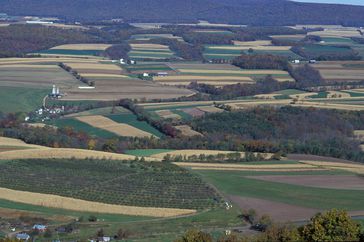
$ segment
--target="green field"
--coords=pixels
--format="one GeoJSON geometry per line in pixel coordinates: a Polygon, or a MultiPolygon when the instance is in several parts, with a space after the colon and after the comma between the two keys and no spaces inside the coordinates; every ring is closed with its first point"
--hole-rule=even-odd
{"type": "Polygon", "coordinates": [[[167,149],[139,149],[137,150],[126,150],[125,153],[126,154],[142,157],[145,157],[154,155],[162,153],[174,151],[175,150],[167,149]]]}
{"type": "Polygon", "coordinates": [[[117,136],[118,135],[112,133],[105,130],[99,129],[89,125],[85,123],[72,118],[63,118],[65,119],[61,119],[53,120],[47,123],[48,124],[53,125],[60,128],[70,127],[78,131],[87,133],[87,134],[92,136],[96,136],[107,139],[112,138],[116,138],[117,136]]]}
{"type": "Polygon", "coordinates": [[[0,112],[13,112],[11,113],[20,112],[30,112],[42,107],[42,101],[45,96],[49,93],[49,89],[35,89],[31,88],[9,87],[0,87],[0,112]]]}
{"type": "Polygon", "coordinates": [[[305,93],[307,92],[295,89],[288,89],[284,90],[275,92],[276,94],[289,95],[296,95],[305,93]]]}
{"type": "MultiPolygon", "coordinates": [[[[312,208],[323,209],[329,209],[334,208],[352,210],[364,210],[364,193],[353,190],[327,189],[323,188],[309,187],[282,183],[257,180],[245,177],[247,173],[243,172],[213,171],[198,171],[206,180],[218,188],[218,190],[225,194],[264,199],[289,204],[312,208]]],[[[302,174],[300,171],[295,173],[287,173],[291,175],[298,174],[302,174]]],[[[260,171],[260,175],[264,173],[260,171]]],[[[256,173],[252,173],[252,175],[256,175],[256,173]]],[[[327,174],[331,174],[329,171],[327,174]]]]}
{"type": "Polygon", "coordinates": [[[98,56],[103,52],[99,50],[71,50],[65,49],[67,50],[61,49],[49,49],[47,50],[38,51],[37,53],[43,54],[47,54],[64,55],[85,55],[94,56],[98,56]]]}

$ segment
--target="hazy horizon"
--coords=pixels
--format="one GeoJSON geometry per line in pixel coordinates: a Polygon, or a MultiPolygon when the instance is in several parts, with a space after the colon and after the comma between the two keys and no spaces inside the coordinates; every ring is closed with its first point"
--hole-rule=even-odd
{"type": "Polygon", "coordinates": [[[363,0],[294,0],[297,2],[304,2],[321,3],[329,3],[342,4],[346,4],[359,5],[364,6],[364,4],[363,0]]]}

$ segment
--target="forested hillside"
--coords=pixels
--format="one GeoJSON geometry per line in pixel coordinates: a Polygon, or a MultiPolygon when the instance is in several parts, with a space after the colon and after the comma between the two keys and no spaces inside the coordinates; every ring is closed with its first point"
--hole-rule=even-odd
{"type": "Polygon", "coordinates": [[[317,4],[292,2],[285,0],[261,0],[257,1],[247,0],[222,1],[212,0],[189,0],[185,1],[151,0],[142,0],[138,1],[126,0],[121,1],[117,0],[51,0],[0,0],[0,12],[5,12],[12,15],[31,15],[56,16],[64,18],[68,20],[96,20],[116,18],[123,18],[128,21],[161,22],[190,22],[202,19],[212,22],[218,22],[257,25],[284,25],[301,23],[310,24],[331,24],[360,25],[364,23],[364,7],[340,5],[317,4]]]}

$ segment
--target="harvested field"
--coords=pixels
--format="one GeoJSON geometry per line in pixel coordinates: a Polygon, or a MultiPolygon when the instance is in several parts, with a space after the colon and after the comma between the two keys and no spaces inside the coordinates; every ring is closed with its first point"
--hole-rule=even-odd
{"type": "Polygon", "coordinates": [[[257,41],[233,41],[234,45],[237,46],[246,46],[250,47],[263,46],[268,46],[272,45],[271,41],[269,40],[259,40],[257,41]]]}
{"type": "Polygon", "coordinates": [[[192,137],[197,136],[203,136],[202,134],[198,132],[193,130],[190,126],[186,125],[181,125],[177,126],[173,126],[182,133],[182,136],[192,137]]]}
{"type": "Polygon", "coordinates": [[[104,50],[111,46],[110,44],[68,44],[64,45],[56,46],[50,49],[58,50],[60,49],[63,50],[104,50]]]}
{"type": "Polygon", "coordinates": [[[113,64],[109,64],[95,63],[85,62],[79,61],[81,62],[73,62],[67,63],[69,62],[64,62],[65,65],[69,66],[74,69],[79,70],[77,69],[96,70],[109,70],[122,71],[122,69],[118,66],[113,64]]]}
{"type": "Polygon", "coordinates": [[[268,46],[248,46],[240,45],[236,45],[234,46],[210,46],[209,48],[212,50],[236,50],[243,51],[251,49],[257,50],[268,51],[289,51],[291,48],[291,46],[272,46],[274,45],[268,46]]]}
{"type": "Polygon", "coordinates": [[[125,78],[127,79],[130,78],[129,76],[117,74],[113,74],[97,73],[81,73],[81,74],[83,77],[96,78],[125,78]]]}
{"type": "Polygon", "coordinates": [[[282,94],[276,94],[272,93],[274,94],[259,94],[254,96],[254,98],[261,99],[270,99],[274,100],[276,96],[280,96],[282,94]]]}
{"type": "Polygon", "coordinates": [[[162,118],[167,119],[181,119],[181,116],[172,112],[169,110],[159,110],[155,112],[162,118]]]}
{"type": "Polygon", "coordinates": [[[364,166],[363,164],[347,163],[334,162],[316,161],[307,161],[301,160],[302,163],[311,165],[328,169],[334,169],[343,170],[359,174],[364,174],[364,166]]]}
{"type": "Polygon", "coordinates": [[[155,135],[152,135],[152,134],[136,128],[127,124],[119,123],[116,122],[110,119],[100,115],[94,115],[90,116],[84,116],[76,117],[76,119],[80,121],[88,124],[94,127],[108,131],[116,134],[120,136],[129,137],[150,137],[155,135]]]}
{"type": "Polygon", "coordinates": [[[37,145],[28,144],[21,140],[17,139],[10,138],[4,137],[0,137],[0,146],[13,146],[17,147],[34,148],[45,148],[45,147],[37,145]]]}
{"type": "MultiPolygon", "coordinates": [[[[124,160],[134,160],[135,156],[97,151],[89,150],[76,149],[66,148],[54,148],[42,147],[35,149],[30,149],[19,151],[12,151],[2,152],[0,159],[4,160],[11,159],[73,159],[71,158],[82,159],[90,158],[99,159],[124,160]]],[[[156,160],[155,158],[150,160],[156,160]]]]}
{"type": "Polygon", "coordinates": [[[47,88],[51,88],[53,84],[57,85],[62,89],[69,89],[81,83],[71,75],[59,67],[55,65],[46,66],[40,65],[25,65],[23,64],[19,66],[13,65],[0,66],[0,86],[17,87],[26,87],[47,88]]]}
{"type": "Polygon", "coordinates": [[[364,190],[364,177],[349,175],[297,175],[293,176],[277,175],[271,175],[273,176],[267,175],[269,176],[248,176],[248,178],[262,180],[267,181],[284,183],[303,186],[316,187],[336,189],[361,190],[364,190]]]}
{"type": "Polygon", "coordinates": [[[152,49],[156,50],[160,49],[165,50],[169,50],[169,47],[165,45],[155,44],[132,44],[134,43],[130,44],[130,45],[132,48],[133,49],[152,49]]]}
{"type": "Polygon", "coordinates": [[[326,29],[323,31],[318,31],[309,33],[312,35],[316,35],[322,37],[361,37],[360,33],[356,30],[352,29],[326,29]]]}
{"type": "Polygon", "coordinates": [[[201,106],[196,108],[206,113],[217,113],[224,112],[224,110],[216,107],[214,106],[201,106]]]}
{"type": "Polygon", "coordinates": [[[203,69],[184,69],[180,68],[179,71],[183,73],[187,73],[214,74],[228,74],[226,75],[233,74],[252,75],[289,75],[288,72],[279,70],[249,70],[245,69],[233,70],[221,70],[213,69],[209,70],[203,69]]]}
{"type": "Polygon", "coordinates": [[[358,140],[359,139],[360,141],[364,141],[364,130],[356,130],[355,129],[354,134],[358,140]]]}
{"type": "Polygon", "coordinates": [[[195,118],[204,116],[205,114],[205,112],[200,110],[201,109],[193,108],[185,108],[180,110],[195,118]]]}
{"type": "Polygon", "coordinates": [[[273,219],[278,222],[297,221],[303,221],[307,220],[314,215],[321,211],[318,209],[310,208],[299,206],[278,202],[263,199],[247,197],[237,196],[231,195],[227,197],[235,204],[238,205],[241,209],[245,210],[252,209],[256,210],[259,216],[265,215],[269,215],[273,219]]]}
{"type": "MultiPolygon", "coordinates": [[[[292,171],[299,170],[314,170],[318,169],[314,166],[309,164],[230,164],[208,163],[196,163],[182,162],[178,162],[174,164],[184,167],[188,167],[192,169],[209,170],[231,170],[250,171],[248,170],[255,171],[290,171],[292,168],[292,171]]],[[[266,154],[266,157],[272,156],[270,154],[266,154]]]]}
{"type": "Polygon", "coordinates": [[[287,40],[298,41],[306,37],[306,35],[271,35],[273,36],[269,36],[274,39],[287,40]]]}
{"type": "Polygon", "coordinates": [[[161,77],[163,76],[158,77],[154,77],[154,80],[159,82],[176,81],[187,81],[185,80],[194,81],[203,81],[201,80],[210,81],[208,80],[215,81],[230,81],[235,80],[233,81],[250,82],[254,82],[250,77],[246,77],[242,76],[243,77],[235,76],[229,76],[227,75],[222,77],[220,76],[212,76],[192,75],[177,75],[175,76],[167,76],[161,77]]]}
{"type": "Polygon", "coordinates": [[[116,205],[94,202],[71,198],[54,195],[20,191],[13,190],[4,188],[0,188],[0,198],[3,199],[15,202],[54,208],[59,208],[69,210],[90,212],[99,213],[121,214],[128,215],[144,216],[159,217],[172,217],[184,215],[192,214],[196,212],[196,210],[188,209],[162,208],[128,206],[116,205]]]}
{"type": "Polygon", "coordinates": [[[352,96],[348,93],[337,91],[329,91],[328,96],[327,94],[327,98],[349,98],[352,96]]]}
{"type": "MultiPolygon", "coordinates": [[[[204,80],[200,80],[198,81],[193,81],[195,82],[199,84],[205,84],[212,85],[216,87],[222,87],[228,85],[234,85],[238,83],[242,83],[244,84],[248,83],[251,84],[255,83],[254,81],[252,82],[242,81],[244,82],[236,81],[214,81],[204,80]]],[[[162,82],[159,84],[163,84],[167,86],[188,86],[192,81],[165,81],[167,82],[162,82]]]]}

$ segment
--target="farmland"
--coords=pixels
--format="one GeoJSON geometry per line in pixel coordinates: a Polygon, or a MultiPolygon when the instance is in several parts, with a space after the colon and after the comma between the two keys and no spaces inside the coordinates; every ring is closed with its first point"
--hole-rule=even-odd
{"type": "Polygon", "coordinates": [[[7,162],[0,162],[1,169],[5,172],[0,176],[2,187],[5,188],[40,193],[57,195],[90,201],[99,202],[109,204],[148,207],[158,207],[192,209],[201,209],[218,206],[218,203],[213,199],[218,197],[214,190],[206,185],[200,178],[184,170],[173,165],[159,163],[149,163],[126,161],[122,162],[118,161],[96,160],[79,160],[75,162],[71,160],[15,160],[7,162]],[[20,164],[23,168],[23,173],[16,177],[16,171],[20,164]],[[163,194],[159,193],[161,188],[164,190],[163,194]],[[67,179],[67,183],[61,182],[67,179]],[[173,176],[173,182],[170,181],[173,176]]]}
{"type": "Polygon", "coordinates": [[[168,65],[177,72],[170,75],[161,77],[155,77],[154,80],[158,82],[163,84],[174,85],[187,85],[192,82],[203,83],[212,85],[217,86],[221,86],[234,84],[239,83],[253,83],[257,80],[261,79],[267,76],[267,75],[271,75],[275,78],[280,81],[294,81],[287,72],[283,71],[275,70],[244,70],[237,68],[232,67],[234,66],[223,64],[172,64],[174,63],[168,65]]]}
{"type": "Polygon", "coordinates": [[[301,57],[297,55],[290,50],[291,46],[276,46],[272,45],[270,41],[255,41],[247,42],[235,41],[233,45],[206,45],[204,49],[204,57],[209,60],[216,59],[232,59],[238,56],[242,53],[247,53],[252,51],[257,54],[270,54],[288,57],[290,59],[300,59],[301,57]]]}
{"type": "Polygon", "coordinates": [[[94,109],[69,115],[64,118],[55,120],[48,123],[60,127],[71,127],[78,131],[82,131],[91,135],[104,138],[114,138],[118,136],[129,137],[161,137],[163,134],[145,122],[137,120],[136,116],[129,111],[120,107],[114,109],[110,107],[94,109]]]}
{"type": "Polygon", "coordinates": [[[351,173],[333,170],[326,170],[314,169],[310,171],[303,167],[298,169],[291,168],[283,170],[286,165],[270,165],[280,169],[263,170],[265,165],[258,165],[259,169],[254,168],[238,171],[233,169],[229,170],[220,165],[214,171],[205,166],[195,171],[213,184],[237,205],[245,209],[250,208],[254,208],[262,214],[267,213],[277,220],[303,220],[323,209],[328,209],[334,207],[350,210],[353,215],[361,215],[364,213],[363,200],[364,198],[359,195],[357,189],[362,189],[364,181],[361,177],[351,173]],[[338,179],[342,182],[337,183],[338,179]]]}
{"type": "Polygon", "coordinates": [[[128,53],[129,57],[135,59],[135,60],[152,59],[150,60],[166,59],[170,58],[175,57],[174,53],[167,47],[169,46],[154,44],[131,44],[132,50],[128,53]]]}
{"type": "Polygon", "coordinates": [[[63,42],[43,50],[31,51],[17,57],[0,58],[0,135],[14,138],[0,138],[0,224],[4,213],[14,212],[49,218],[51,228],[73,221],[82,216],[87,219],[76,223],[81,226],[74,233],[60,234],[60,239],[67,241],[92,238],[100,228],[108,235],[113,235],[121,228],[130,231],[130,241],[172,241],[192,227],[214,234],[214,240],[228,230],[242,231],[243,235],[259,232],[250,230],[241,219],[242,212],[254,208],[259,216],[267,213],[277,222],[303,223],[317,212],[335,208],[348,210],[351,216],[364,216],[363,177],[363,162],[364,61],[358,59],[364,55],[359,29],[349,27],[325,26],[323,31],[293,27],[247,27],[205,23],[180,25],[155,23],[132,26],[115,20],[91,24],[81,31],[94,36],[92,40],[63,42]],[[40,114],[43,98],[51,92],[52,85],[59,87],[62,95],[58,98],[50,94],[46,100],[46,109],[62,111],[40,114]],[[86,221],[90,214],[98,217],[97,222],[86,221]]]}

